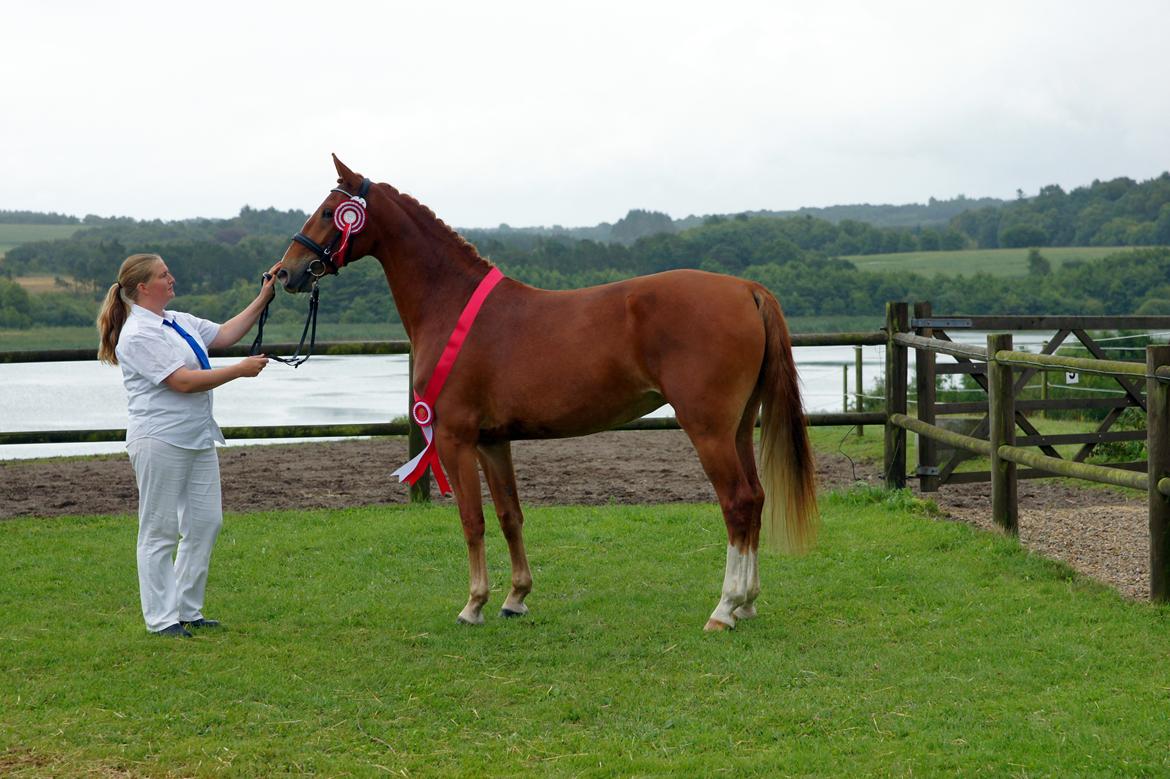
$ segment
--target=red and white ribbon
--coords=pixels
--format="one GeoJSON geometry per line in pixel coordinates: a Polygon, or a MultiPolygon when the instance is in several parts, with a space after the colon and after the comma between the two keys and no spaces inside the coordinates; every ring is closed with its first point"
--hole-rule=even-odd
{"type": "Polygon", "coordinates": [[[433,470],[438,488],[443,495],[450,494],[451,490],[440,463],[434,443],[434,414],[435,403],[479,311],[489,294],[503,277],[498,268],[493,267],[481,281],[464,308],[424,391],[420,396],[416,393],[411,415],[422,431],[426,443],[422,452],[393,473],[401,481],[413,485],[424,475],[428,467],[433,470]]]}
{"type": "Polygon", "coordinates": [[[359,232],[364,228],[366,221],[366,205],[364,199],[353,195],[350,200],[344,202],[335,209],[333,221],[336,227],[343,232],[341,244],[334,254],[334,263],[341,268],[345,263],[345,252],[348,247],[350,236],[359,232]]]}

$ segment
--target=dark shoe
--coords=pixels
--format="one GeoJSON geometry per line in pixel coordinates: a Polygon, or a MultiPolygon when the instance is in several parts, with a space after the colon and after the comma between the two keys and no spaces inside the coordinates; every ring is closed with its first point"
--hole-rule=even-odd
{"type": "Polygon", "coordinates": [[[158,631],[154,631],[153,635],[181,638],[188,638],[192,637],[192,633],[188,632],[181,624],[176,623],[158,631]]]}
{"type": "Polygon", "coordinates": [[[183,627],[188,629],[215,628],[221,627],[219,621],[200,618],[193,621],[186,621],[181,623],[183,627]]]}

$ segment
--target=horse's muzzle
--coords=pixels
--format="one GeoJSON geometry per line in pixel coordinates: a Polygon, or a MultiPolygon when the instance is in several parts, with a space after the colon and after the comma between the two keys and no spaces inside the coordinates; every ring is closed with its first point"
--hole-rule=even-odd
{"type": "Polygon", "coordinates": [[[309,290],[311,277],[307,270],[303,270],[296,274],[292,274],[286,269],[282,268],[276,272],[277,279],[283,286],[286,291],[290,293],[305,292],[309,290]]]}

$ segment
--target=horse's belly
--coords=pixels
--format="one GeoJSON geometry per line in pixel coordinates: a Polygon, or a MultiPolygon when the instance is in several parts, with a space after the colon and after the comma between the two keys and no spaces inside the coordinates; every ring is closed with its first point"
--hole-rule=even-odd
{"type": "Polygon", "coordinates": [[[508,421],[485,428],[482,437],[489,440],[500,439],[516,440],[573,437],[607,430],[639,418],[662,406],[665,401],[660,393],[652,391],[628,397],[617,397],[612,394],[600,393],[591,397],[582,395],[569,402],[564,401],[544,407],[535,407],[530,410],[520,410],[508,421]]]}

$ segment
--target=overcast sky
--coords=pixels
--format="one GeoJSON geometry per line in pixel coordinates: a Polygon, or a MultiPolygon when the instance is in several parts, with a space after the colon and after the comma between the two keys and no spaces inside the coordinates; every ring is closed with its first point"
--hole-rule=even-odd
{"type": "Polygon", "coordinates": [[[856,203],[908,203],[959,195],[1009,198],[1054,183],[1069,189],[1124,175],[1144,181],[1170,168],[1170,1],[922,2],[691,2],[411,2],[63,2],[3,2],[4,44],[0,48],[0,208],[167,219],[232,216],[244,205],[312,210],[336,178],[329,155],[334,151],[354,170],[409,192],[456,226],[585,225],[618,220],[630,207],[664,211],[673,216],[856,203]]]}

